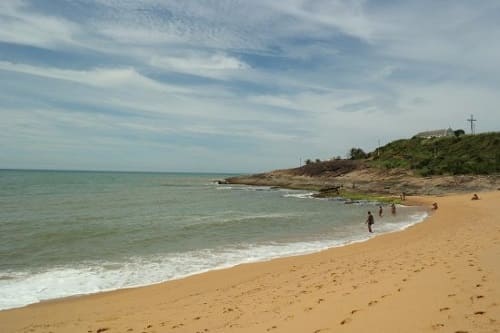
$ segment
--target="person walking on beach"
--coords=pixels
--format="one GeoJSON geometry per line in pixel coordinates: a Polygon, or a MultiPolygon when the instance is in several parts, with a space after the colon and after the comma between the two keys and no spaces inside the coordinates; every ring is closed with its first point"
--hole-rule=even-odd
{"type": "Polygon", "coordinates": [[[379,217],[382,217],[383,215],[383,208],[380,204],[379,209],[379,217]]]}
{"type": "Polygon", "coordinates": [[[374,223],[374,218],[372,214],[371,215],[371,211],[368,211],[368,216],[366,222],[367,226],[368,224],[368,229],[370,233],[374,232],[372,230],[372,226],[374,223]]]}
{"type": "Polygon", "coordinates": [[[391,206],[391,211],[392,215],[395,215],[396,213],[396,207],[394,203],[392,203],[391,206]]]}

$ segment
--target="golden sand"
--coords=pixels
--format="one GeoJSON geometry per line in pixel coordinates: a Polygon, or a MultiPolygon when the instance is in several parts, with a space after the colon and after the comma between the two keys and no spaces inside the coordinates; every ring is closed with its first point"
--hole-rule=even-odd
{"type": "Polygon", "coordinates": [[[0,332],[194,332],[437,332],[500,332],[500,192],[479,193],[481,200],[471,201],[471,195],[456,195],[436,198],[430,197],[410,199],[428,206],[435,200],[440,206],[427,220],[404,231],[379,236],[369,241],[313,254],[239,266],[151,286],[45,302],[18,309],[0,311],[0,332]]]}

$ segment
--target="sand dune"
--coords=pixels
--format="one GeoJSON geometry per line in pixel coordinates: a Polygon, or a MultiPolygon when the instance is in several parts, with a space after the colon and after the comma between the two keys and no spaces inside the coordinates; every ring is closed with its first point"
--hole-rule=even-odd
{"type": "MultiPolygon", "coordinates": [[[[7,332],[294,332],[500,332],[500,192],[479,193],[481,200],[470,201],[471,194],[440,197],[411,197],[410,201],[428,206],[436,200],[440,207],[424,222],[401,232],[376,237],[369,241],[310,255],[287,258],[236,267],[151,286],[41,303],[22,308],[0,312],[0,332],[7,332]]],[[[365,227],[360,220],[360,229],[365,227]]]]}

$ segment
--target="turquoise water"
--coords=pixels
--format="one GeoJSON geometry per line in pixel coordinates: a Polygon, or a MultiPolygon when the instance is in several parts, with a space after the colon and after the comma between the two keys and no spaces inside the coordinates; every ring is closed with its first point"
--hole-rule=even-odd
{"type": "MultiPolygon", "coordinates": [[[[149,284],[182,277],[197,273],[238,264],[312,252],[370,238],[364,223],[367,210],[379,211],[374,203],[345,204],[338,200],[314,199],[310,192],[260,187],[229,185],[218,185],[216,181],[230,175],[210,174],[91,172],[34,171],[16,171],[2,170],[0,176],[0,309],[16,307],[48,299],[149,284]]],[[[421,207],[398,207],[398,215],[376,219],[375,234],[399,230],[422,220],[427,214],[421,207]]]]}

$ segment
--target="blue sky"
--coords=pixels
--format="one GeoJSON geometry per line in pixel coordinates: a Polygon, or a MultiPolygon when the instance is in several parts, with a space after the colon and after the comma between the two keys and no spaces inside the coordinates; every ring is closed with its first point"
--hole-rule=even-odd
{"type": "Polygon", "coordinates": [[[500,2],[496,0],[412,1],[264,0],[242,1],[218,0],[191,1],[147,0],[5,0],[0,2],[0,168],[238,172],[257,172],[298,166],[300,160],[344,156],[352,146],[369,151],[394,139],[410,137],[420,131],[449,127],[471,131],[466,120],[472,113],[477,118],[476,131],[500,131],[500,2]]]}

